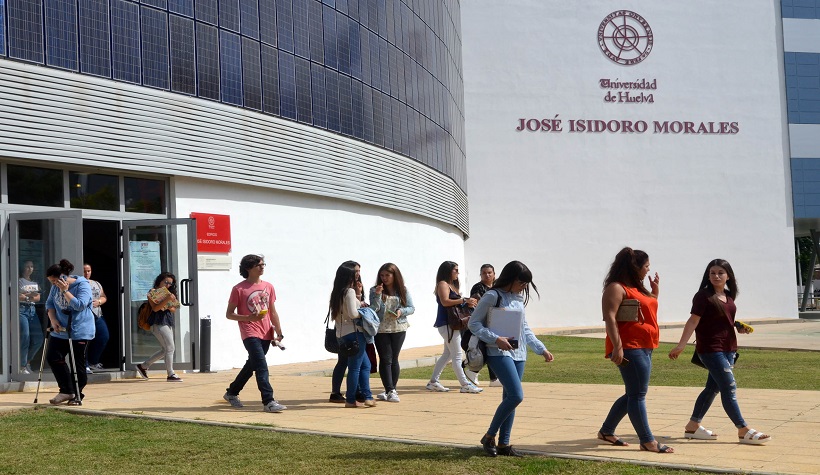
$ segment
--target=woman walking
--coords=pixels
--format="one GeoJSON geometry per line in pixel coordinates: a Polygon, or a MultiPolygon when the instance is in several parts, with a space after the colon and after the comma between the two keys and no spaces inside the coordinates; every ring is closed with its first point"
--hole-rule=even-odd
{"type": "Polygon", "coordinates": [[[468,325],[471,332],[487,344],[487,363],[499,380],[503,388],[502,400],[497,409],[487,432],[480,441],[487,456],[521,456],[510,444],[510,435],[514,421],[516,408],[523,400],[524,395],[521,383],[523,377],[527,356],[527,347],[537,354],[543,356],[545,362],[551,362],[554,358],[541,341],[537,339],[527,324],[524,307],[528,304],[530,286],[538,293],[537,287],[532,281],[532,272],[520,261],[512,261],[505,266],[493,287],[484,294],[471,317],[468,325]],[[495,313],[493,318],[509,318],[522,322],[515,334],[499,335],[487,327],[488,315],[496,308],[502,308],[504,312],[495,313]],[[498,444],[494,439],[499,432],[498,444]],[[517,344],[525,341],[526,346],[517,344]]]}
{"type": "Polygon", "coordinates": [[[650,281],[651,291],[646,289],[643,283],[650,270],[649,256],[644,252],[625,247],[616,256],[605,279],[602,301],[603,318],[606,326],[606,356],[618,367],[625,385],[625,394],[615,401],[598,434],[598,439],[617,446],[629,445],[614,434],[618,424],[627,414],[639,438],[641,450],[662,453],[673,453],[674,449],[656,441],[649,427],[645,401],[650,379],[652,354],[659,341],[659,329],[657,321],[659,278],[657,272],[650,281]],[[619,306],[627,298],[639,301],[639,322],[617,322],[616,317],[619,306]]]}
{"type": "MultiPolygon", "coordinates": [[[[703,427],[701,422],[719,392],[724,410],[738,430],[739,442],[744,444],[761,445],[772,440],[770,436],[749,427],[741,415],[736,393],[737,386],[733,373],[737,347],[735,328],[736,307],[734,302],[739,292],[732,266],[724,259],[713,259],[706,267],[698,291],[693,298],[690,316],[684,328],[678,345],[669,352],[670,359],[677,359],[686,346],[693,332],[696,336],[696,353],[709,372],[704,389],[696,400],[691,418],[685,428],[684,437],[690,439],[713,440],[717,439],[717,433],[703,427]]],[[[741,327],[737,331],[741,333],[749,333],[748,327],[741,327]]]]}
{"type": "Polygon", "coordinates": [[[401,272],[395,264],[387,263],[380,267],[375,286],[370,289],[370,305],[379,317],[380,323],[378,333],[375,337],[375,344],[379,357],[379,372],[384,388],[384,392],[377,395],[377,399],[384,400],[388,402],[400,402],[396,386],[400,376],[399,356],[409,325],[407,316],[413,314],[415,310],[411,296],[405,286],[401,272]]]}
{"type": "Polygon", "coordinates": [[[102,305],[107,302],[107,297],[100,283],[91,279],[92,268],[87,262],[83,267],[83,271],[84,277],[88,280],[92,290],[92,311],[95,317],[95,338],[90,342],[87,363],[86,372],[91,373],[96,370],[101,370],[105,367],[101,362],[101,358],[110,336],[109,330],[102,313],[102,305]]]}
{"type": "Polygon", "coordinates": [[[475,299],[462,297],[459,292],[459,273],[458,264],[451,261],[444,261],[437,270],[435,295],[438,306],[437,316],[434,325],[444,341],[444,348],[441,356],[436,362],[432,376],[426,387],[430,391],[446,392],[450,389],[440,384],[439,379],[446,364],[452,360],[452,368],[461,386],[460,392],[477,394],[483,391],[470,382],[465,375],[462,365],[461,340],[460,332],[451,330],[448,325],[447,307],[452,307],[458,305],[466,305],[473,308],[478,304],[475,299]]]}
{"type": "Polygon", "coordinates": [[[152,309],[152,313],[148,320],[152,332],[160,344],[161,348],[144,362],[137,365],[137,371],[144,378],[148,378],[147,372],[151,365],[160,359],[164,358],[168,382],[180,382],[184,381],[174,372],[173,363],[175,350],[174,337],[174,315],[180,304],[176,296],[176,278],[173,273],[163,272],[155,278],[154,287],[147,294],[148,302],[152,309]]]}

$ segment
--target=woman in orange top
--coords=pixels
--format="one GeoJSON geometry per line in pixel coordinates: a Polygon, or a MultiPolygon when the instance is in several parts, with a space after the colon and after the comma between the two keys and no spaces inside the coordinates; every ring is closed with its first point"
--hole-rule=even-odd
{"type": "Polygon", "coordinates": [[[650,280],[651,291],[647,290],[643,283],[650,270],[649,258],[645,252],[625,247],[617,254],[605,280],[602,301],[603,319],[606,325],[606,355],[619,369],[626,388],[625,394],[615,401],[598,434],[598,438],[613,445],[624,446],[629,445],[614,435],[616,427],[627,414],[639,437],[641,450],[663,453],[672,453],[675,449],[658,443],[649,428],[645,402],[651,371],[651,359],[653,351],[658,346],[659,332],[657,320],[659,277],[656,272],[650,280]],[[619,307],[626,298],[639,300],[639,322],[616,322],[616,315],[619,307]]]}

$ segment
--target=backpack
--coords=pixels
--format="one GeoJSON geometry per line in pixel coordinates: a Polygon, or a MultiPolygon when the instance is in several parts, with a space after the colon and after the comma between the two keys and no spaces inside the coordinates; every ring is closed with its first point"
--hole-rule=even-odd
{"type": "Polygon", "coordinates": [[[138,309],[138,327],[144,330],[149,331],[151,330],[151,326],[148,322],[149,318],[153,312],[148,302],[144,302],[138,309]]]}
{"type": "MultiPolygon", "coordinates": [[[[465,357],[462,363],[463,368],[467,369],[475,373],[479,372],[486,363],[487,351],[487,344],[481,340],[467,328],[462,334],[461,346],[464,353],[465,357]]],[[[495,307],[500,307],[501,297],[500,293],[496,292],[498,296],[495,307]]]]}

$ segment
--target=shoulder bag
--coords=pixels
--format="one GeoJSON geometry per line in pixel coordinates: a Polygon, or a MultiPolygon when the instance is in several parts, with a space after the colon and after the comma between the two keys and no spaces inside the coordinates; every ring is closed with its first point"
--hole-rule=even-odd
{"type": "Polygon", "coordinates": [[[338,340],[336,336],[336,332],[335,327],[332,329],[329,328],[330,310],[329,310],[325,320],[326,326],[325,338],[324,342],[324,346],[327,351],[331,353],[339,353],[339,344],[338,340]]]}

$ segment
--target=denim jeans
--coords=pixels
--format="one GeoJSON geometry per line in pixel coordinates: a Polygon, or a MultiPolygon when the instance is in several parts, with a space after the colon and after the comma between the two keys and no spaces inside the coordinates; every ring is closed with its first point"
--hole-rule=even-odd
{"type": "Polygon", "coordinates": [[[100,363],[100,359],[110,337],[109,330],[103,317],[95,317],[95,323],[96,329],[95,334],[95,338],[90,342],[88,350],[88,357],[87,361],[89,366],[100,363]]]}
{"type": "Polygon", "coordinates": [[[487,356],[487,364],[493,371],[501,383],[503,388],[502,401],[497,408],[487,433],[493,436],[499,431],[498,445],[509,445],[511,431],[514,420],[516,407],[522,402],[524,397],[521,382],[523,375],[526,361],[516,361],[508,356],[487,356]]]}
{"type": "Polygon", "coordinates": [[[396,385],[399,379],[400,374],[399,355],[406,336],[406,332],[398,332],[396,333],[378,333],[375,337],[375,344],[379,357],[379,373],[386,393],[396,389],[396,385]]]}
{"type": "Polygon", "coordinates": [[[630,361],[628,365],[619,367],[625,386],[626,393],[614,402],[601,428],[601,432],[606,435],[614,434],[618,424],[627,414],[642,444],[653,441],[654,437],[649,427],[645,399],[648,389],[652,363],[651,360],[653,349],[624,349],[624,357],[630,361]]]}
{"type": "Polygon", "coordinates": [[[341,386],[344,379],[345,373],[347,369],[348,363],[348,357],[340,353],[337,356],[337,362],[333,370],[332,377],[332,394],[341,394],[341,386]]]}
{"type": "Polygon", "coordinates": [[[269,381],[269,374],[266,356],[271,344],[271,340],[265,340],[255,337],[250,337],[243,340],[243,344],[248,352],[248,358],[235,379],[226,390],[228,394],[238,396],[241,391],[255,372],[257,385],[260,392],[263,406],[274,400],[273,389],[269,381]]]}
{"type": "Polygon", "coordinates": [[[359,350],[357,354],[347,358],[348,367],[347,386],[345,397],[347,403],[354,404],[356,401],[356,395],[357,391],[364,395],[365,399],[372,399],[372,395],[369,382],[371,365],[369,359],[366,354],[366,342],[361,331],[342,336],[342,340],[349,341],[357,338],[359,345],[359,350]]]}
{"type": "Polygon", "coordinates": [[[80,395],[87,382],[87,375],[85,371],[86,363],[86,353],[88,345],[88,340],[72,340],[73,351],[75,362],[75,368],[69,368],[70,358],[69,340],[51,336],[47,351],[46,359],[58,384],[60,393],[67,394],[75,394],[74,380],[71,375],[73,369],[76,369],[76,374],[80,395]]]}
{"type": "Polygon", "coordinates": [[[19,305],[20,337],[20,366],[27,366],[32,360],[42,346],[44,341],[44,335],[42,326],[34,305],[19,305]]]}
{"type": "Polygon", "coordinates": [[[746,427],[746,423],[741,414],[736,397],[736,383],[733,373],[734,351],[727,352],[697,353],[709,372],[705,387],[696,400],[691,420],[695,422],[700,423],[709,409],[717,394],[721,393],[721,402],[726,413],[737,428],[746,427]]]}

